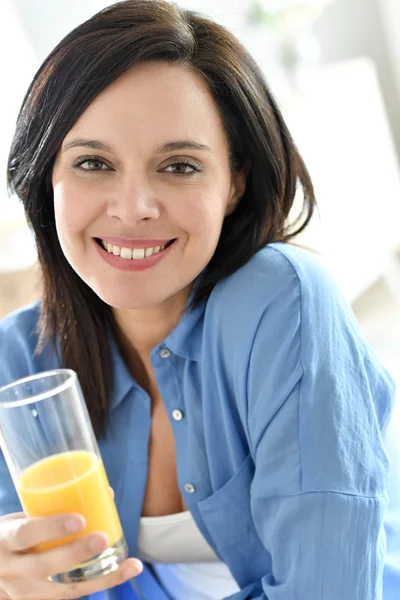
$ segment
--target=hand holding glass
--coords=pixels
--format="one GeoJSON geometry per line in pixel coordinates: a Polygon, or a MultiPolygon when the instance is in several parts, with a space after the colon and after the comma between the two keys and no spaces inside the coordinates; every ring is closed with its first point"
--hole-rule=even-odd
{"type": "Polygon", "coordinates": [[[54,574],[50,580],[64,583],[83,581],[112,572],[127,556],[127,547],[104,467],[76,373],[66,368],[42,373],[17,381],[0,389],[0,444],[24,511],[28,517],[47,516],[63,513],[79,513],[86,518],[86,528],[80,532],[62,539],[41,544],[37,549],[41,551],[50,549],[92,532],[101,531],[107,534],[110,542],[109,548],[86,563],[77,565],[70,572],[54,574]]]}

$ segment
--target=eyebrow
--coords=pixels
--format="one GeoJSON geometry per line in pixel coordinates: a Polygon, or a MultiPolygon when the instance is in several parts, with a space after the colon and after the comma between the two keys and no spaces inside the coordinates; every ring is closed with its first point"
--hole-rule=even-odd
{"type": "MultiPolygon", "coordinates": [[[[178,150],[184,150],[188,149],[212,152],[211,148],[204,144],[190,140],[180,140],[168,142],[156,148],[154,154],[161,154],[178,150]]],[[[92,139],[80,138],[76,138],[67,143],[63,148],[63,152],[75,147],[84,147],[97,150],[103,150],[112,153],[112,149],[108,145],[101,141],[92,139]]]]}
{"type": "Polygon", "coordinates": [[[111,153],[112,152],[111,148],[104,143],[100,141],[91,139],[80,138],[76,138],[67,143],[63,148],[63,152],[75,147],[84,147],[93,149],[98,150],[104,150],[111,153]]]}
{"type": "Polygon", "coordinates": [[[206,151],[213,152],[209,146],[190,140],[179,140],[177,141],[168,142],[160,146],[155,150],[155,154],[160,154],[169,152],[177,150],[184,150],[188,149],[206,151]]]}

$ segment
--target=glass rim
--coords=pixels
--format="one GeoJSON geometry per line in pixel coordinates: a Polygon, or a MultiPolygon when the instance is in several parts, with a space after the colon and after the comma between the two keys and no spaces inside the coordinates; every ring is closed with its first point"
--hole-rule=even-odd
{"type": "Polygon", "coordinates": [[[0,387],[0,410],[3,408],[9,408],[25,406],[35,402],[39,402],[64,391],[74,383],[77,379],[77,374],[73,369],[62,368],[37,373],[24,377],[4,386],[0,387]],[[1,401],[1,394],[6,391],[28,382],[49,377],[62,374],[67,376],[65,380],[51,389],[28,397],[13,400],[1,401]]]}

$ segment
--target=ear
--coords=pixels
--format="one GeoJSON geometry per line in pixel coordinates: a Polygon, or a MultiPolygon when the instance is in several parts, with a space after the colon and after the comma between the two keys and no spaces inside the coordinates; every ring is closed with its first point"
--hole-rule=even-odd
{"type": "Polygon", "coordinates": [[[246,189],[246,181],[248,173],[251,168],[247,160],[243,167],[232,174],[232,181],[231,185],[230,198],[226,209],[225,216],[232,214],[236,208],[244,194],[246,189]]]}

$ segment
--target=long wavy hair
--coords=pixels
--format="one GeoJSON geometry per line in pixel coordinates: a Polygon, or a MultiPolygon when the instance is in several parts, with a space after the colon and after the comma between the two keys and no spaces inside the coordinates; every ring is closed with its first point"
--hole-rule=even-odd
{"type": "Polygon", "coordinates": [[[242,266],[262,247],[274,241],[289,241],[305,227],[311,218],[315,204],[313,186],[308,172],[259,67],[238,40],[222,26],[194,12],[181,9],[163,0],[126,0],[104,9],[69,33],[49,55],[37,72],[22,103],[10,152],[8,166],[9,189],[17,194],[24,206],[28,222],[35,236],[43,282],[38,351],[49,342],[59,349],[61,363],[77,371],[96,433],[100,436],[105,430],[112,377],[110,350],[107,341],[107,329],[114,324],[111,310],[77,275],[64,256],[56,233],[51,178],[55,157],[65,136],[94,98],[128,69],[148,61],[191,67],[204,78],[219,110],[228,140],[232,171],[248,164],[247,188],[235,211],[225,218],[217,248],[198,285],[194,304],[206,300],[216,283],[242,266]],[[298,184],[303,187],[303,205],[298,219],[288,227],[288,219],[298,184]]]}

